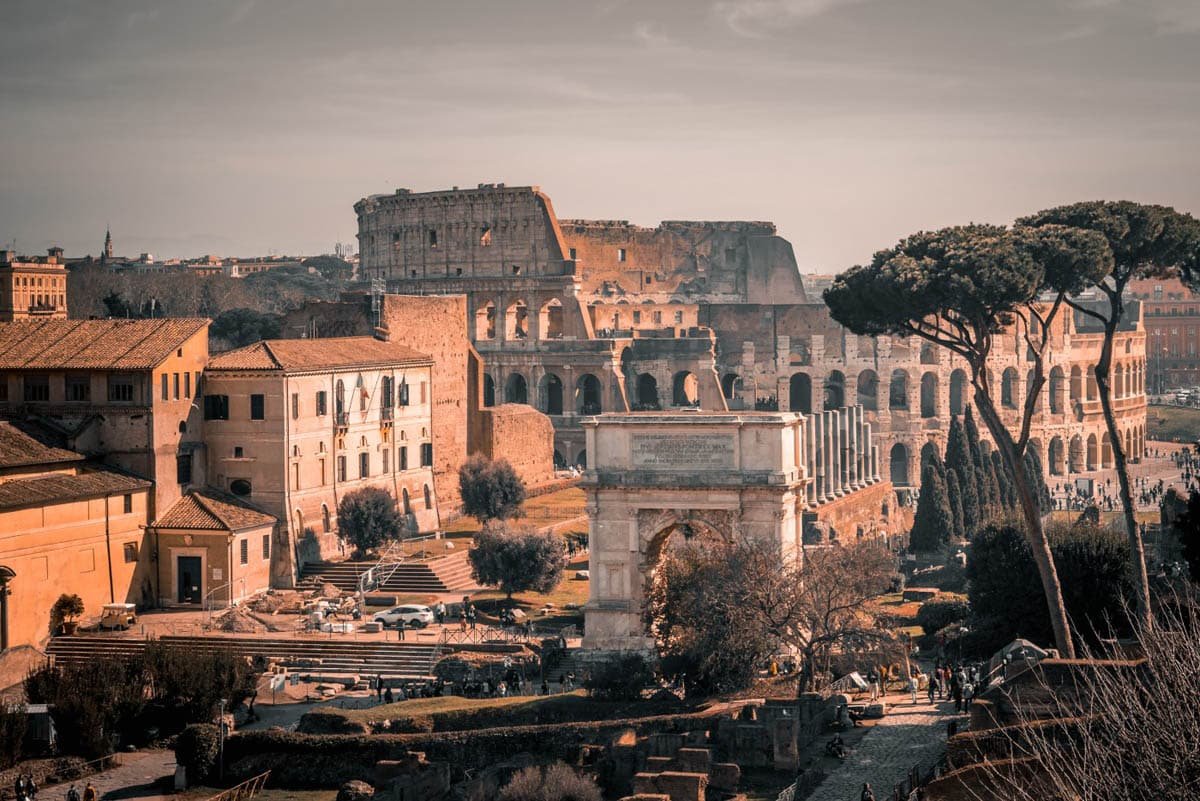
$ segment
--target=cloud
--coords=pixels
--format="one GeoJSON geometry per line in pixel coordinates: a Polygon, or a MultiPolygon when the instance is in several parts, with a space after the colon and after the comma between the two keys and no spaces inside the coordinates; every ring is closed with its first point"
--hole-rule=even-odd
{"type": "Polygon", "coordinates": [[[654,23],[645,21],[640,21],[634,24],[633,39],[638,43],[649,48],[657,48],[674,46],[675,42],[668,36],[660,31],[654,23]]]}
{"type": "Polygon", "coordinates": [[[792,25],[844,7],[861,3],[868,0],[722,0],[713,5],[713,12],[734,31],[742,36],[759,37],[776,27],[792,25]]]}

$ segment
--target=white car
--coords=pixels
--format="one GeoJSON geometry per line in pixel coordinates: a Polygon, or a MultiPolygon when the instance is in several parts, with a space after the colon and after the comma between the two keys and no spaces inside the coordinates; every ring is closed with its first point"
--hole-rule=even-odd
{"type": "Polygon", "coordinates": [[[397,626],[402,620],[407,627],[423,628],[434,622],[435,617],[432,611],[428,606],[420,605],[401,605],[375,614],[372,619],[386,626],[397,626]]]}

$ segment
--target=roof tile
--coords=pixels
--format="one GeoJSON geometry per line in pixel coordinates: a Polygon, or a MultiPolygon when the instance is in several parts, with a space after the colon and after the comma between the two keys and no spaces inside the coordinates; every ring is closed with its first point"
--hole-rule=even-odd
{"type": "Polygon", "coordinates": [[[71,320],[61,319],[18,321],[0,324],[0,370],[39,369],[152,369],[167,358],[189,338],[205,328],[209,321],[201,318],[163,318],[148,320],[71,320]]]}
{"type": "Polygon", "coordinates": [[[276,519],[270,515],[248,507],[230,499],[226,499],[207,491],[192,491],[175,503],[152,524],[156,528],[234,531],[250,527],[275,524],[276,519]]]}
{"type": "Polygon", "coordinates": [[[265,340],[234,350],[212,356],[208,366],[208,370],[280,370],[288,372],[401,364],[431,364],[432,358],[400,343],[380,340],[372,337],[340,337],[334,338],[265,340]]]}
{"type": "Polygon", "coordinates": [[[111,494],[121,494],[152,487],[151,482],[120,473],[105,471],[94,471],[76,475],[54,474],[34,478],[14,480],[0,483],[0,509],[16,508],[66,502],[111,494]]]}

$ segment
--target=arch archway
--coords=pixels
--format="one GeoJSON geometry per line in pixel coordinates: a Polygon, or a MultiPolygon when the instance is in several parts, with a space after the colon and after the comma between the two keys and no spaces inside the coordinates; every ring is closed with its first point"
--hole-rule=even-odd
{"type": "Polygon", "coordinates": [[[896,486],[909,486],[909,455],[907,447],[901,443],[895,443],[889,452],[889,474],[891,482],[896,486]]]}
{"type": "Polygon", "coordinates": [[[475,339],[480,340],[493,340],[496,336],[496,304],[490,300],[478,307],[475,314],[475,339]]]}
{"type": "Polygon", "coordinates": [[[693,407],[699,405],[698,390],[698,381],[690,371],[678,371],[673,377],[672,386],[672,405],[677,406],[684,406],[693,407]]]}
{"type": "Polygon", "coordinates": [[[738,397],[738,393],[742,391],[743,385],[742,379],[735,373],[727,373],[721,378],[722,392],[726,400],[733,400],[738,397]]]}
{"type": "Polygon", "coordinates": [[[1100,467],[1104,469],[1111,468],[1114,463],[1112,441],[1107,431],[1102,434],[1100,441],[1100,467]]]}
{"type": "Polygon", "coordinates": [[[1069,387],[1069,401],[1081,401],[1083,398],[1083,381],[1081,368],[1077,365],[1071,367],[1069,387]]]}
{"type": "Polygon", "coordinates": [[[824,389],[824,409],[828,411],[843,408],[845,404],[845,376],[841,371],[833,370],[827,376],[824,389]]]}
{"type": "Polygon", "coordinates": [[[1098,399],[1098,392],[1095,365],[1089,365],[1087,371],[1085,389],[1085,400],[1091,401],[1098,399]]]}
{"type": "Polygon", "coordinates": [[[805,373],[796,373],[791,376],[789,384],[789,410],[806,414],[811,414],[813,410],[812,405],[812,385],[810,376],[805,373]]]}
{"type": "Polygon", "coordinates": [[[496,405],[496,392],[495,381],[489,373],[485,373],[483,379],[483,406],[486,408],[492,407],[496,405]]]}
{"type": "Polygon", "coordinates": [[[938,378],[936,373],[930,371],[923,374],[921,381],[921,414],[922,418],[931,418],[937,415],[938,378]]]}
{"type": "Polygon", "coordinates": [[[1069,446],[1068,459],[1068,465],[1070,473],[1075,473],[1084,472],[1087,467],[1087,462],[1086,447],[1081,435],[1077,434],[1071,438],[1069,446]]]}
{"type": "Polygon", "coordinates": [[[921,458],[921,467],[923,471],[926,462],[936,462],[939,456],[938,449],[935,443],[931,441],[927,441],[922,447],[920,452],[921,458]]]}
{"type": "Polygon", "coordinates": [[[1013,409],[1017,408],[1018,384],[1018,375],[1016,369],[1012,367],[1008,367],[1002,372],[1001,387],[1001,404],[1003,408],[1013,409]]]}
{"type": "Polygon", "coordinates": [[[542,411],[548,415],[563,415],[563,387],[561,379],[555,374],[547,372],[540,381],[541,387],[542,411]]]}
{"type": "Polygon", "coordinates": [[[555,297],[543,304],[539,312],[539,330],[541,339],[561,339],[563,335],[563,307],[561,302],[555,297]]]}
{"type": "Polygon", "coordinates": [[[897,368],[892,373],[889,386],[889,410],[904,411],[909,409],[908,388],[909,377],[905,370],[897,368]]]}
{"type": "Polygon", "coordinates": [[[528,310],[524,300],[518,298],[507,307],[505,314],[505,338],[510,341],[527,339],[528,335],[528,310]]]}
{"type": "Polygon", "coordinates": [[[1066,383],[1064,373],[1061,367],[1056,366],[1051,369],[1048,383],[1049,389],[1049,400],[1050,412],[1054,414],[1059,414],[1063,412],[1065,405],[1065,393],[1066,383]]]}
{"type": "Polygon", "coordinates": [[[577,413],[587,415],[602,413],[602,388],[599,380],[594,374],[584,373],[577,381],[575,393],[575,404],[577,413]]]}
{"type": "Polygon", "coordinates": [[[1123,365],[1118,363],[1112,371],[1112,392],[1114,398],[1124,398],[1127,394],[1126,378],[1123,365]]]}
{"type": "Polygon", "coordinates": [[[582,467],[587,468],[587,453],[586,449],[582,449],[577,453],[576,458],[576,464],[582,467]]]}
{"type": "Polygon", "coordinates": [[[1087,439],[1087,468],[1089,471],[1098,469],[1100,464],[1099,444],[1095,434],[1090,434],[1087,439]]]}
{"type": "Polygon", "coordinates": [[[513,372],[508,378],[505,385],[505,391],[504,395],[506,403],[528,403],[528,389],[525,377],[519,373],[513,372]]]}
{"type": "Polygon", "coordinates": [[[1065,457],[1063,441],[1061,437],[1056,436],[1051,439],[1048,454],[1048,470],[1051,475],[1059,476],[1064,474],[1065,470],[1065,457]]]}
{"type": "Polygon", "coordinates": [[[965,403],[967,380],[966,372],[960,368],[952,371],[950,378],[950,390],[949,394],[950,408],[951,415],[962,416],[965,412],[965,403]]]}
{"type": "Polygon", "coordinates": [[[858,403],[867,411],[878,411],[878,387],[879,381],[877,373],[869,368],[859,373],[856,384],[858,403]]]}
{"type": "Polygon", "coordinates": [[[636,389],[637,404],[640,410],[660,410],[660,405],[657,382],[654,376],[648,373],[643,373],[637,376],[636,389]]]}

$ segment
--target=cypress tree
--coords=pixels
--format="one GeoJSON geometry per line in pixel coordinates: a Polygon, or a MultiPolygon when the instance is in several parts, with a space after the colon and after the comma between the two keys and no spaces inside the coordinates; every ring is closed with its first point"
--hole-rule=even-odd
{"type": "Polygon", "coordinates": [[[976,484],[976,490],[980,512],[978,523],[982,524],[991,512],[995,500],[991,492],[990,463],[984,460],[979,433],[974,420],[971,406],[967,406],[964,418],[964,428],[967,444],[975,474],[976,484]]]}
{"type": "Polygon", "coordinates": [[[957,474],[962,512],[962,530],[964,537],[971,538],[980,525],[981,515],[977,482],[973,463],[963,427],[958,417],[952,417],[947,443],[945,460],[948,470],[957,474]]]}
{"type": "Polygon", "coordinates": [[[928,461],[922,471],[921,491],[910,536],[910,546],[914,551],[927,552],[936,550],[948,541],[953,534],[953,518],[947,494],[946,485],[932,461],[928,461]]]}
{"type": "Polygon", "coordinates": [[[997,480],[998,496],[1000,500],[1000,506],[1006,511],[1010,511],[1015,508],[1016,502],[1015,484],[1011,472],[1001,456],[998,450],[990,450],[989,456],[993,464],[993,470],[997,480]]]}
{"type": "Polygon", "coordinates": [[[946,478],[947,492],[954,524],[954,535],[956,539],[966,539],[963,507],[961,497],[961,486],[957,474],[954,470],[947,469],[946,478]]]}

